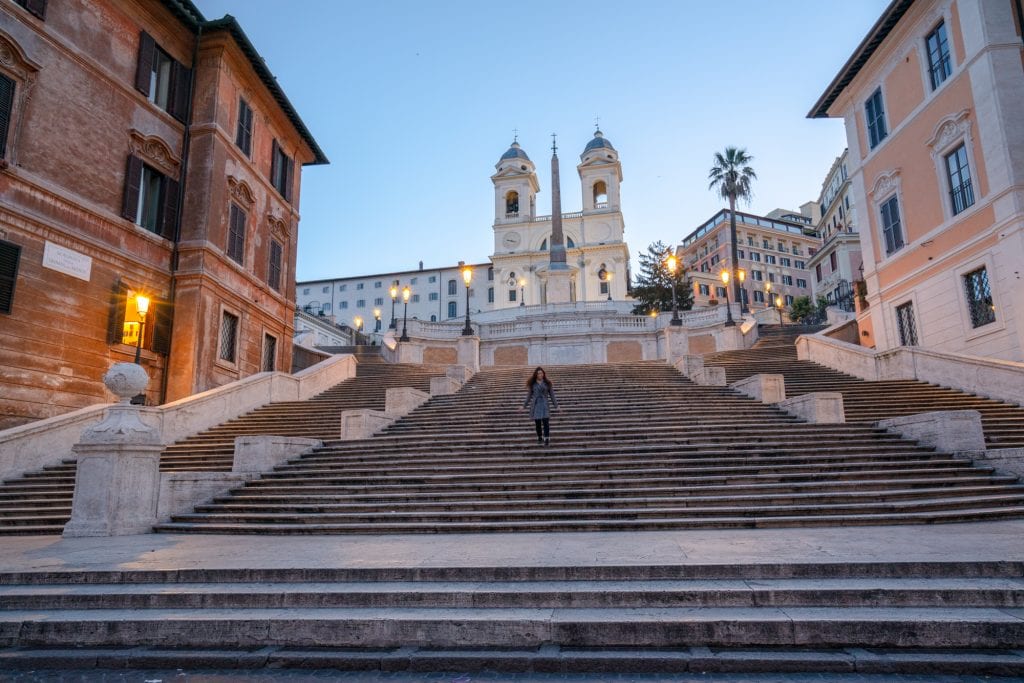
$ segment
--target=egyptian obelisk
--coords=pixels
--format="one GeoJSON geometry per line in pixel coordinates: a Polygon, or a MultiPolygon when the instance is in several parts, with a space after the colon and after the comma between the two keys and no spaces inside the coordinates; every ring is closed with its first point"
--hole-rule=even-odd
{"type": "Polygon", "coordinates": [[[549,262],[546,287],[546,302],[550,304],[571,302],[572,297],[571,281],[573,274],[566,262],[565,242],[562,224],[562,216],[560,198],[560,187],[559,160],[557,154],[557,145],[553,134],[551,169],[552,195],[552,206],[551,210],[552,230],[550,242],[549,262]]]}

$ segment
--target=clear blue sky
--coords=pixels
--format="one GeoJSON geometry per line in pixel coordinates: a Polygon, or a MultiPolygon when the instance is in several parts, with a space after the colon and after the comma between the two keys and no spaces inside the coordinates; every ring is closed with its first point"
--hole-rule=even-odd
{"type": "Polygon", "coordinates": [[[634,258],[656,239],[674,244],[722,206],[707,188],[706,176],[714,152],[730,144],[748,148],[759,176],[751,209],[758,214],[817,198],[823,177],[846,143],[841,120],[806,120],[806,113],[882,11],[889,0],[755,0],[628,2],[551,0],[504,3],[325,0],[197,0],[198,7],[211,19],[228,13],[237,17],[332,163],[303,170],[297,277],[302,280],[415,268],[421,259],[428,267],[483,260],[492,252],[493,191],[489,177],[518,127],[521,144],[537,165],[542,188],[537,212],[549,213],[550,132],[559,133],[564,211],[579,210],[581,201],[575,167],[599,114],[603,133],[618,148],[623,168],[622,201],[628,243],[634,258]]]}

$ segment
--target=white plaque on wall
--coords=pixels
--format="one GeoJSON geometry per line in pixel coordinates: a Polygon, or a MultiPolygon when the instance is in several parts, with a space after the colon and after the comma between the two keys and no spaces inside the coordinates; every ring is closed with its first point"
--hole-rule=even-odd
{"type": "Polygon", "coordinates": [[[51,242],[45,241],[42,263],[43,267],[57,271],[88,282],[91,277],[92,258],[88,256],[51,242]]]}

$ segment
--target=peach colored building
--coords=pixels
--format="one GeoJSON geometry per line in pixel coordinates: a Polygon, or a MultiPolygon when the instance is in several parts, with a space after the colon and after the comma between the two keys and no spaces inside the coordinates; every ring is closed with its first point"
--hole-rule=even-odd
{"type": "MultiPolygon", "coordinates": [[[[739,266],[745,273],[743,292],[749,307],[762,308],[771,304],[773,296],[781,296],[787,307],[795,298],[811,294],[807,262],[821,242],[809,218],[799,212],[774,212],[790,216],[790,220],[773,219],[740,212],[736,212],[739,266]]],[[[687,236],[677,248],[677,257],[686,269],[694,290],[693,307],[697,308],[725,303],[725,289],[719,277],[722,270],[728,269],[730,224],[728,209],[723,209],[687,236]]]]}
{"type": "Polygon", "coordinates": [[[884,350],[903,345],[920,345],[937,350],[1024,361],[1024,125],[1024,71],[1022,67],[1021,3],[1016,0],[896,0],[890,4],[811,110],[809,116],[845,118],[853,199],[857,208],[867,294],[858,316],[862,344],[884,350]]]}
{"type": "Polygon", "coordinates": [[[290,367],[294,312],[294,279],[301,166],[327,161],[268,69],[233,17],[208,22],[189,0],[37,0],[18,2],[0,1],[0,429],[110,399],[100,379],[112,362],[133,360],[141,331],[141,361],[152,377],[144,399],[151,404],[173,400],[265,370],[290,367]],[[142,326],[135,303],[137,292],[150,296],[152,304],[142,326]]]}

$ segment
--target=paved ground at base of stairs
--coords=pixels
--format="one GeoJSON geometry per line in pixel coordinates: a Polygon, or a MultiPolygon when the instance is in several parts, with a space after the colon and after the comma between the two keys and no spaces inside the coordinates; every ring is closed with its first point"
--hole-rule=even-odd
{"type": "Polygon", "coordinates": [[[1024,561],[1024,519],[976,523],[929,525],[615,532],[301,536],[154,534],[105,538],[63,539],[57,536],[0,537],[0,571],[224,569],[245,568],[290,568],[540,566],[603,566],[636,565],[967,561],[1024,561]]]}
{"type": "Polygon", "coordinates": [[[435,673],[413,674],[406,673],[380,674],[358,672],[277,670],[273,671],[155,671],[129,670],[105,671],[79,671],[0,673],[0,681],[8,683],[273,683],[278,681],[295,682],[315,682],[337,680],[346,683],[556,683],[632,683],[844,683],[1001,683],[1022,682],[1024,678],[935,675],[874,675],[809,673],[805,674],[662,674],[640,675],[618,674],[565,674],[435,673]]]}

